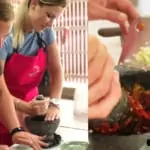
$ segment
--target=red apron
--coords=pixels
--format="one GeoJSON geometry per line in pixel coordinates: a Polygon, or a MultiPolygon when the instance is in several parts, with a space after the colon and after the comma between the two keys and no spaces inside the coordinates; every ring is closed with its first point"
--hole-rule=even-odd
{"type": "MultiPolygon", "coordinates": [[[[15,52],[7,62],[5,66],[4,74],[6,83],[9,90],[12,95],[25,101],[28,102],[32,101],[33,98],[38,95],[38,85],[39,85],[41,81],[46,68],[47,60],[47,56],[44,48],[40,46],[41,48],[38,49],[38,52],[36,56],[26,56],[15,52]]],[[[10,135],[7,129],[0,123],[0,144],[3,144],[12,145],[12,140],[10,135]]],[[[24,121],[23,116],[21,121],[24,121]]]]}

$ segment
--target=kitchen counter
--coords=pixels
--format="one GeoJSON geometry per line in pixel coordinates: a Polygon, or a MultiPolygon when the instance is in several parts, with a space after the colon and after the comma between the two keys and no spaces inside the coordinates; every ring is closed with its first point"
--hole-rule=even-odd
{"type": "MultiPolygon", "coordinates": [[[[88,142],[88,124],[85,117],[83,120],[80,118],[75,117],[73,114],[73,104],[74,102],[70,100],[65,100],[63,99],[60,104],[61,108],[61,119],[60,126],[57,130],[56,132],[62,136],[62,143],[72,141],[84,141],[88,142]]],[[[60,146],[58,146],[53,148],[47,149],[45,150],[60,150],[60,146]]],[[[12,149],[15,150],[17,149],[12,149]]],[[[14,146],[16,146],[15,144],[14,146]]]]}

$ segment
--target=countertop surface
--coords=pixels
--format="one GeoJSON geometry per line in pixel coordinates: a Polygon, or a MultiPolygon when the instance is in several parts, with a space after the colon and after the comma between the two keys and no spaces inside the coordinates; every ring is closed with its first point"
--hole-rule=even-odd
{"type": "MultiPolygon", "coordinates": [[[[62,136],[62,143],[72,141],[83,141],[88,142],[88,127],[87,118],[79,118],[75,117],[73,113],[74,103],[72,100],[65,100],[63,99],[60,104],[61,108],[61,120],[60,127],[58,128],[56,132],[62,136]]],[[[60,150],[60,146],[56,146],[58,147],[51,148],[45,150],[60,150]]],[[[15,150],[21,150],[21,148],[18,149],[14,148],[12,149],[15,150]]],[[[19,145],[13,145],[15,147],[19,145]]],[[[28,149],[30,148],[26,149],[26,150],[30,150],[28,149]]],[[[22,149],[25,150],[24,148],[22,149]]]]}

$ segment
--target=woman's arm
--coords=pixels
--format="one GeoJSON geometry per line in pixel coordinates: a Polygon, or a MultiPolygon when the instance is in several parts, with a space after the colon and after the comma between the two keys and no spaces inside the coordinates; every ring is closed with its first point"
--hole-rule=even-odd
{"type": "Polygon", "coordinates": [[[0,145],[0,150],[12,150],[6,145],[0,145]]]}
{"type": "MultiPolygon", "coordinates": [[[[27,114],[30,114],[31,113],[28,103],[27,103],[22,100],[15,97],[10,94],[12,93],[9,93],[10,98],[11,96],[11,101],[14,102],[15,108],[17,110],[23,112],[27,114]]],[[[7,89],[7,85],[6,85],[3,73],[5,62],[4,60],[0,60],[0,79],[1,77],[0,81],[1,79],[0,84],[1,85],[2,85],[1,82],[5,82],[2,84],[4,84],[2,88],[2,86],[0,87],[1,89],[0,88],[1,91],[0,92],[1,92],[3,91],[4,85],[8,92],[10,90],[7,89]],[[2,78],[1,76],[2,74],[2,78]]],[[[1,93],[0,93],[0,94],[1,97],[1,93]]]]}
{"type": "Polygon", "coordinates": [[[48,69],[50,76],[50,98],[59,98],[57,99],[61,98],[62,93],[63,81],[63,71],[61,63],[61,59],[59,53],[58,47],[56,42],[52,43],[54,44],[49,45],[47,49],[48,51],[48,69]]]}
{"type": "Polygon", "coordinates": [[[32,110],[30,107],[29,103],[26,102],[16,97],[12,96],[13,102],[14,100],[15,109],[18,111],[25,113],[29,115],[33,113],[31,112],[32,110]]]}
{"type": "Polygon", "coordinates": [[[7,88],[4,78],[3,71],[4,65],[4,61],[0,61],[0,108],[1,112],[0,114],[1,120],[8,130],[11,131],[15,128],[18,127],[20,127],[20,124],[18,119],[16,113],[13,101],[11,96],[7,88]]]}

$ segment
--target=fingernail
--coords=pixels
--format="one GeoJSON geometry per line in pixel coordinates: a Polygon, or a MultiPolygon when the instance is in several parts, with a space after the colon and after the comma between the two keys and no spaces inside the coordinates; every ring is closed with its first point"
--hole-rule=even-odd
{"type": "Polygon", "coordinates": [[[127,33],[129,29],[130,24],[129,24],[127,15],[123,13],[120,13],[118,16],[118,23],[124,28],[122,29],[126,31],[123,31],[127,33]]]}
{"type": "Polygon", "coordinates": [[[118,16],[118,20],[120,21],[124,21],[123,22],[127,20],[127,15],[123,13],[120,13],[118,16]]]}

